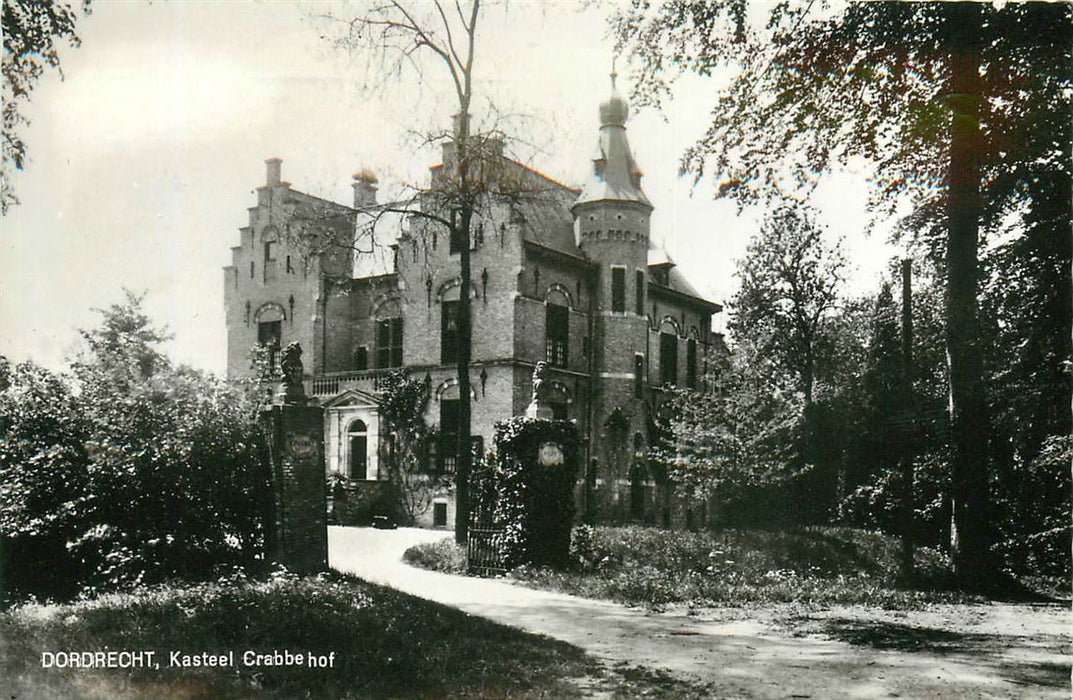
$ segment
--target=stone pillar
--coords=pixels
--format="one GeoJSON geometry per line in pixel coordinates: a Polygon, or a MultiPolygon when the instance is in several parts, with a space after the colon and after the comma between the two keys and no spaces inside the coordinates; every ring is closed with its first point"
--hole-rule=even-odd
{"type": "Polygon", "coordinates": [[[261,418],[269,443],[275,505],[273,522],[269,523],[273,535],[270,539],[274,544],[272,555],[275,560],[298,573],[314,573],[327,569],[327,529],[325,471],[323,449],[323,416],[321,407],[296,405],[274,405],[265,410],[261,418]]]}
{"type": "Polygon", "coordinates": [[[281,365],[284,377],[276,404],[266,409],[261,417],[269,445],[274,496],[274,513],[268,525],[273,558],[293,571],[304,574],[322,571],[327,568],[327,531],[326,474],[324,454],[323,411],[321,407],[308,405],[302,384],[303,370],[300,344],[291,342],[283,351],[281,365]]]}

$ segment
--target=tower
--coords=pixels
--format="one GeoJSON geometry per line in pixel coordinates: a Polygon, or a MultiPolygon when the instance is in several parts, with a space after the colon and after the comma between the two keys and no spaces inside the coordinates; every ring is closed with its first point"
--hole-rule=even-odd
{"type": "Polygon", "coordinates": [[[594,319],[592,421],[592,448],[598,474],[607,484],[598,500],[600,509],[621,513],[626,509],[623,496],[637,452],[644,446],[646,430],[645,391],[647,367],[648,321],[644,311],[647,286],[647,257],[652,206],[641,187],[641,173],[633,157],[626,134],[628,103],[616,90],[616,73],[611,73],[612,93],[599,107],[600,128],[598,148],[591,173],[572,209],[577,244],[597,268],[593,308],[594,319]]]}

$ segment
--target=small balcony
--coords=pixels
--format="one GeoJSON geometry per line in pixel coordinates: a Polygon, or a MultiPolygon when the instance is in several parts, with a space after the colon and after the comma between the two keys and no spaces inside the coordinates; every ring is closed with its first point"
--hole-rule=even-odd
{"type": "Polygon", "coordinates": [[[365,391],[378,392],[382,390],[384,379],[391,370],[383,369],[364,370],[330,373],[323,374],[312,377],[308,393],[312,396],[332,396],[351,389],[359,389],[365,391]]]}

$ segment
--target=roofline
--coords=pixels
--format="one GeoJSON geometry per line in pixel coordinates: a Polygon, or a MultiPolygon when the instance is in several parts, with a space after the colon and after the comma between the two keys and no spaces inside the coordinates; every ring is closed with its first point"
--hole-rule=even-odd
{"type": "Polygon", "coordinates": [[[579,201],[574,202],[570,208],[572,213],[576,209],[592,205],[602,205],[608,203],[620,205],[629,205],[646,210],[649,214],[656,208],[648,201],[646,196],[645,201],[641,201],[628,199],[620,199],[604,198],[591,200],[579,201]]]}
{"type": "Polygon", "coordinates": [[[539,177],[550,182],[555,185],[567,191],[577,194],[581,194],[582,188],[569,186],[529,166],[509,158],[504,159],[539,177]]]}
{"type": "MultiPolygon", "coordinates": [[[[578,195],[582,192],[582,188],[569,186],[542,172],[532,167],[506,156],[500,156],[503,160],[543,179],[564,190],[578,195]]],[[[429,166],[430,172],[444,168],[444,163],[442,162],[429,166]]]]}
{"type": "Polygon", "coordinates": [[[524,239],[524,246],[532,249],[536,252],[554,258],[562,259],[563,261],[577,265],[587,269],[592,269],[597,267],[597,263],[586,258],[554,248],[545,245],[528,239],[524,239]]]}
{"type": "Polygon", "coordinates": [[[712,313],[716,313],[723,310],[723,306],[718,303],[710,301],[700,297],[685,293],[649,280],[649,291],[682,301],[704,308],[712,313]]]}
{"type": "MultiPolygon", "coordinates": [[[[347,210],[349,212],[357,212],[362,210],[353,208],[352,206],[346,205],[293,188],[289,183],[282,183],[287,185],[286,192],[295,194],[327,204],[347,210]]],[[[261,185],[256,188],[257,191],[271,189],[271,186],[265,185],[261,185]]],[[[260,205],[249,207],[249,209],[257,209],[260,205]]]]}
{"type": "Polygon", "coordinates": [[[399,274],[398,272],[390,272],[377,275],[366,275],[368,276],[350,278],[349,283],[368,282],[372,281],[387,280],[390,278],[397,278],[399,274]]]}

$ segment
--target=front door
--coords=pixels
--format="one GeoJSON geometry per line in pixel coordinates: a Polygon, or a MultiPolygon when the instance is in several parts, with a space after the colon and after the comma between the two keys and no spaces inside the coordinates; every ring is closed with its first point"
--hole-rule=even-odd
{"type": "Polygon", "coordinates": [[[350,454],[349,475],[351,479],[362,480],[367,478],[367,435],[352,435],[350,438],[350,454]]]}

